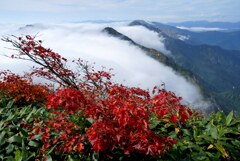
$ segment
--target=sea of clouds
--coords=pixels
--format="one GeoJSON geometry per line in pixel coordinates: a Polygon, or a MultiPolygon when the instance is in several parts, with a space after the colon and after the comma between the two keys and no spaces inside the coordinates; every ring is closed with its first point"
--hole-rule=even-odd
{"type": "MultiPolygon", "coordinates": [[[[167,90],[171,90],[184,99],[184,102],[189,103],[190,105],[206,107],[207,103],[203,99],[198,87],[189,82],[183,77],[175,73],[173,69],[162,64],[151,58],[143,51],[129,42],[113,37],[102,31],[105,27],[110,26],[131,38],[136,42],[147,47],[154,48],[161,51],[167,55],[172,54],[165,47],[163,42],[164,38],[157,33],[140,26],[129,26],[125,23],[98,24],[84,23],[61,24],[49,25],[45,24],[21,25],[1,25],[0,30],[0,37],[14,35],[19,36],[28,34],[35,35],[37,34],[37,38],[43,40],[43,45],[52,49],[67,58],[80,58],[96,64],[96,68],[100,68],[103,66],[114,69],[113,73],[115,74],[114,81],[125,85],[139,87],[151,90],[154,86],[158,86],[164,83],[167,90]]],[[[1,70],[9,69],[14,72],[21,73],[30,69],[33,63],[25,61],[10,59],[0,55],[0,62],[1,70]]],[[[9,44],[0,40],[0,54],[3,55],[5,54],[10,55],[15,51],[8,49],[13,47],[9,44]]]]}

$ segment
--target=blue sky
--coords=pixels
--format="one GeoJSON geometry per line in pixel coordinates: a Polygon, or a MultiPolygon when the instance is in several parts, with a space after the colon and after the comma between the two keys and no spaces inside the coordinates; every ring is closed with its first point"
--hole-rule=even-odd
{"type": "Polygon", "coordinates": [[[194,20],[224,21],[229,21],[233,22],[240,21],[240,0],[0,0],[0,23],[35,23],[42,22],[53,23],[74,22],[90,20],[130,20],[141,19],[153,21],[168,22],[174,22],[194,20]]]}

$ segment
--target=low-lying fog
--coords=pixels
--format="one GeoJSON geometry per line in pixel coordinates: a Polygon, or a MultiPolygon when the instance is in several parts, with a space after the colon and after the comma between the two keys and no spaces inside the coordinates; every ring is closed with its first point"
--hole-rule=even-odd
{"type": "MultiPolygon", "coordinates": [[[[207,103],[203,101],[203,98],[200,93],[199,89],[182,77],[177,74],[170,68],[163,65],[146,55],[142,50],[128,42],[111,36],[101,31],[105,27],[110,26],[131,38],[136,42],[147,47],[154,48],[165,53],[167,55],[171,53],[165,49],[163,42],[163,37],[154,32],[139,26],[130,27],[125,23],[99,24],[79,23],[81,24],[64,24],[52,25],[40,24],[16,26],[3,25],[0,28],[0,36],[14,35],[19,36],[29,34],[33,35],[38,34],[37,38],[43,40],[44,46],[52,49],[67,58],[81,58],[90,62],[96,62],[97,66],[96,68],[103,66],[114,69],[115,76],[114,81],[130,86],[135,86],[151,90],[156,85],[160,85],[164,82],[167,90],[170,90],[174,92],[178,95],[184,98],[185,101],[195,106],[206,106],[207,103]]],[[[8,69],[20,73],[28,70],[32,65],[32,63],[20,60],[15,60],[0,56],[1,58],[0,64],[1,70],[8,69]]],[[[7,44],[2,41],[0,43],[1,55],[7,54],[11,55],[13,51],[3,47],[11,47],[11,44],[7,44]]]]}

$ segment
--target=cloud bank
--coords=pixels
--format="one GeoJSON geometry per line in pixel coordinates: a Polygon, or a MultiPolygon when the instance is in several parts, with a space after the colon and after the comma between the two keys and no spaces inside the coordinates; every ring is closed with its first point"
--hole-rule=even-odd
{"type": "MultiPolygon", "coordinates": [[[[35,25],[12,29],[12,28],[7,31],[1,32],[1,36],[10,33],[16,35],[34,34],[39,33],[39,39],[42,39],[45,47],[50,47],[55,51],[68,58],[81,58],[90,62],[96,62],[97,68],[101,68],[103,66],[114,69],[115,76],[114,81],[125,85],[139,87],[151,90],[155,85],[159,85],[164,82],[167,90],[170,90],[176,93],[177,95],[182,96],[185,101],[196,106],[199,104],[205,103],[199,91],[199,89],[192,84],[186,81],[186,79],[178,75],[170,68],[163,65],[146,55],[142,50],[126,41],[120,40],[101,31],[104,27],[109,26],[109,24],[72,24],[46,25],[37,24],[35,25]]],[[[163,50],[164,46],[157,34],[142,27],[127,27],[126,25],[118,26],[121,24],[110,24],[110,26],[119,29],[119,31],[124,33],[135,41],[147,46],[163,50]]],[[[11,69],[12,71],[20,73],[24,70],[28,70],[33,65],[30,63],[25,61],[9,59],[1,56],[1,61],[0,63],[1,69],[11,69]]],[[[11,53],[12,51],[2,48],[5,47],[9,47],[10,44],[7,44],[1,41],[0,44],[0,48],[3,49],[1,54],[11,53]]]]}
{"type": "Polygon", "coordinates": [[[118,31],[123,34],[129,37],[134,41],[137,43],[146,47],[155,49],[162,52],[163,53],[167,55],[170,55],[170,51],[168,51],[165,47],[163,42],[164,38],[156,32],[149,30],[146,28],[142,26],[122,26],[120,27],[116,27],[117,31],[118,31]]]}
{"type": "Polygon", "coordinates": [[[223,31],[227,29],[219,28],[214,28],[200,27],[188,27],[180,26],[176,26],[177,28],[191,31],[195,32],[199,32],[214,31],[223,31]]]}

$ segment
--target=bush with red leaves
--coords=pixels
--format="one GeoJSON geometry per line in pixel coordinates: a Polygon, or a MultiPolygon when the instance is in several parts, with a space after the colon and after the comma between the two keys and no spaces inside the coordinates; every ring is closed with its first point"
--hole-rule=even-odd
{"type": "Polygon", "coordinates": [[[0,72],[0,91],[1,97],[5,97],[7,98],[14,99],[15,103],[18,105],[24,105],[34,103],[43,103],[46,101],[49,94],[49,90],[46,86],[39,84],[35,84],[33,83],[31,78],[25,76],[21,76],[10,72],[8,71],[4,71],[0,72]]]}

